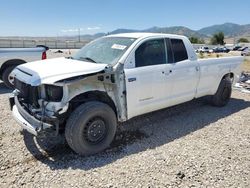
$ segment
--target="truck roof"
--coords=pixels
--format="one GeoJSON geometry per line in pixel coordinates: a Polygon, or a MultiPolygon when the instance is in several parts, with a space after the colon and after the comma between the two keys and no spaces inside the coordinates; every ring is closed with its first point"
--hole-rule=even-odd
{"type": "Polygon", "coordinates": [[[152,33],[140,32],[136,32],[134,33],[126,33],[116,34],[106,36],[108,37],[123,37],[134,38],[138,39],[140,38],[155,37],[159,36],[160,37],[175,38],[187,38],[184,36],[171,34],[157,33],[152,33]]]}

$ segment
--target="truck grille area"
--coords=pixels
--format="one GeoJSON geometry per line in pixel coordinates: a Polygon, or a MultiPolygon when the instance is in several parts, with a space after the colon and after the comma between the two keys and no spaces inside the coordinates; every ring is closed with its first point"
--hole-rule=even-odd
{"type": "Polygon", "coordinates": [[[21,81],[15,78],[14,80],[14,84],[15,88],[19,91],[18,98],[21,98],[23,103],[25,103],[29,105],[31,105],[36,108],[39,108],[38,99],[38,87],[32,86],[21,81]]]}

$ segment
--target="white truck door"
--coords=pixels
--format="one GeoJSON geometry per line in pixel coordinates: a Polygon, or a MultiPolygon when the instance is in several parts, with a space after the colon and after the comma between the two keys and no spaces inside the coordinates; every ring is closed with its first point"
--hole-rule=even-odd
{"type": "Polygon", "coordinates": [[[128,118],[131,118],[135,116],[163,108],[167,106],[167,98],[170,93],[171,89],[171,83],[167,81],[166,73],[169,71],[167,65],[167,58],[165,40],[163,39],[153,39],[143,42],[132,54],[132,58],[130,57],[128,61],[134,61],[134,68],[130,68],[124,69],[125,74],[127,99],[127,108],[128,118]]]}
{"type": "Polygon", "coordinates": [[[169,100],[172,106],[173,105],[177,104],[191,100],[195,97],[197,87],[199,79],[199,73],[200,75],[199,66],[197,60],[193,61],[189,60],[186,48],[182,40],[180,39],[170,39],[170,41],[172,48],[174,59],[174,63],[167,65],[170,67],[171,73],[169,76],[170,77],[169,79],[174,83],[172,88],[172,92],[169,100]]]}

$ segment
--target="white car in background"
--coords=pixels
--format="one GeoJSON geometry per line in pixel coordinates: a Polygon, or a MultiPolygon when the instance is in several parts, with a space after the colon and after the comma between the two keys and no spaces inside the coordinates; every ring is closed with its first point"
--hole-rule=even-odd
{"type": "Polygon", "coordinates": [[[248,47],[246,48],[241,52],[241,56],[249,56],[250,55],[250,51],[248,47]]]}
{"type": "Polygon", "coordinates": [[[7,87],[12,88],[14,79],[10,74],[15,67],[22,64],[33,61],[46,59],[47,57],[46,52],[49,48],[41,45],[34,48],[0,48],[0,78],[4,83],[7,87]]]}
{"type": "Polygon", "coordinates": [[[209,47],[205,46],[199,48],[195,51],[198,53],[210,53],[209,49],[210,51],[209,47]]]}

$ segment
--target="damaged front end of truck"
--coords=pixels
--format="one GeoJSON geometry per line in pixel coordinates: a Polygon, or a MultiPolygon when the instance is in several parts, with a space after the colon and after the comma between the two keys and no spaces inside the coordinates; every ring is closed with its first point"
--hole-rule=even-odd
{"type": "Polygon", "coordinates": [[[105,36],[89,43],[82,48],[73,57],[49,59],[42,61],[33,62],[21,65],[14,69],[13,73],[15,90],[10,97],[10,101],[11,107],[14,117],[22,127],[37,136],[51,131],[56,136],[61,130],[63,131],[70,115],[77,108],[82,104],[92,101],[96,101],[107,105],[112,109],[116,116],[116,120],[121,122],[127,120],[125,79],[123,67],[124,65],[121,59],[125,57],[129,47],[135,42],[136,38],[109,36],[105,36]]]}
{"type": "Polygon", "coordinates": [[[48,134],[56,136],[62,131],[63,132],[67,120],[72,111],[85,102],[94,100],[108,104],[113,109],[117,116],[118,121],[126,121],[126,113],[125,109],[126,103],[124,80],[124,76],[122,64],[118,64],[115,68],[111,66],[103,66],[103,68],[99,68],[94,71],[86,71],[86,73],[70,74],[60,76],[56,75],[53,75],[54,79],[46,77],[46,79],[39,77],[39,81],[31,78],[36,76],[29,72],[22,66],[14,70],[14,83],[15,89],[9,99],[13,115],[16,120],[21,126],[24,129],[36,136],[43,136],[48,134]]]}

